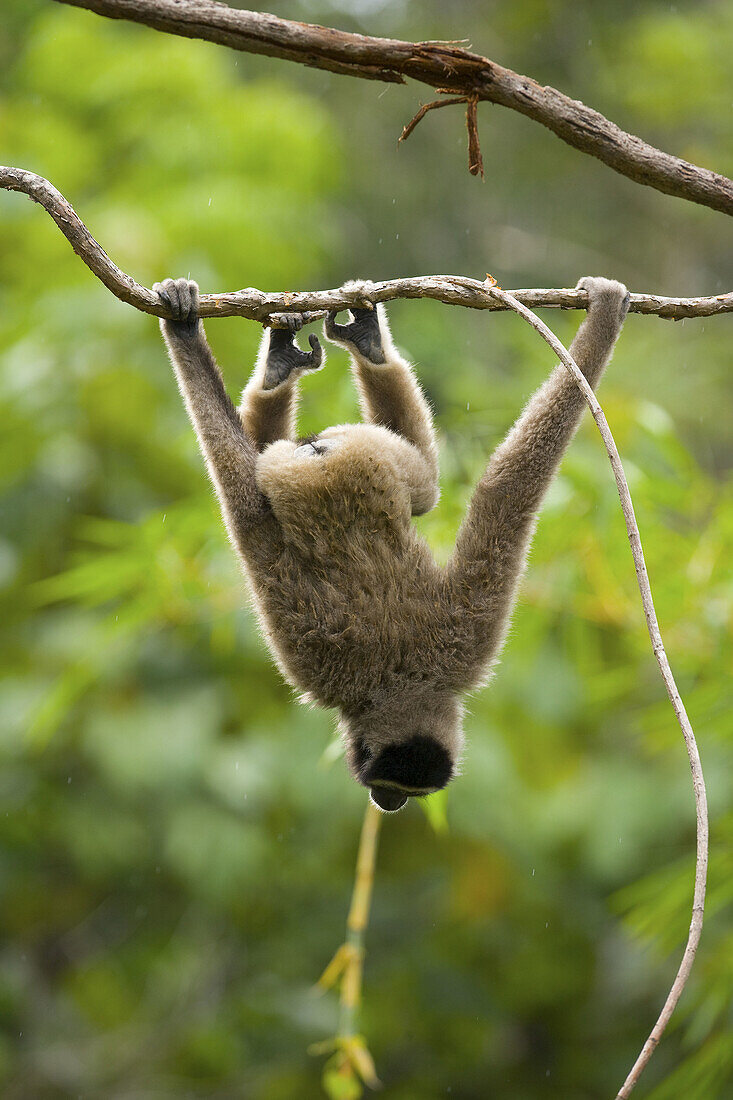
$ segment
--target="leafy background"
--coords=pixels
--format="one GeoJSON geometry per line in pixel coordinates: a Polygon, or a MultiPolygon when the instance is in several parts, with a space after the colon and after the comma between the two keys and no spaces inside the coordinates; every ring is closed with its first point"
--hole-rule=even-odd
{"type": "MultiPolygon", "coordinates": [[[[153,321],[115,300],[85,269],[45,214],[18,195],[0,192],[0,526],[0,883],[0,1077],[4,1097],[317,1097],[320,1068],[306,1048],[335,1030],[336,1004],[309,989],[342,936],[364,796],[330,753],[332,718],[297,705],[264,651],[153,321]]],[[[618,502],[600,442],[589,420],[570,451],[544,511],[510,639],[495,684],[470,699],[466,763],[446,802],[448,829],[436,830],[416,805],[384,826],[369,947],[363,1025],[389,1096],[581,1100],[614,1095],[650,1027],[677,966],[690,917],[695,822],[688,764],[646,637],[618,502]]],[[[573,285],[583,273],[609,273],[635,289],[685,295],[722,292],[733,284],[729,226],[723,216],[630,183],[513,113],[480,107],[486,183],[468,176],[461,111],[433,114],[400,149],[395,138],[429,90],[354,81],[106,20],[40,0],[5,0],[0,39],[0,159],[43,174],[62,190],[115,261],[142,282],[190,272],[206,290],[335,286],[349,277],[492,271],[504,286],[573,285]]],[[[733,823],[731,661],[730,316],[677,324],[631,316],[601,394],[632,484],[663,632],[706,766],[713,824],[709,916],[692,983],[639,1091],[655,1100],[714,1100],[733,1094],[733,823]]],[[[733,9],[726,3],[430,3],[305,1],[279,3],[277,14],[407,39],[469,38],[477,49],[591,104],[663,148],[731,175],[733,9]]],[[[435,408],[442,441],[442,503],[419,524],[440,557],[447,555],[472,485],[491,449],[552,365],[545,347],[519,320],[410,301],[389,308],[397,341],[410,351],[435,408]]],[[[326,370],[304,387],[303,430],[356,415],[345,357],[333,350],[326,370]]],[[[232,393],[245,383],[261,332],[253,323],[225,319],[207,327],[232,393]]],[[[546,316],[569,341],[578,315],[546,316]]]]}

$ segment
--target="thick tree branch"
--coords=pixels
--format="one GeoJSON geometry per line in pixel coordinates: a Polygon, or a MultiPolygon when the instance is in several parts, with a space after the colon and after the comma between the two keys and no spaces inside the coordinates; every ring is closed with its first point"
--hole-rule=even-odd
{"type": "Polygon", "coordinates": [[[445,92],[491,102],[513,109],[544,125],[568,144],[596,158],[634,181],[720,211],[733,215],[733,180],[663,152],[623,130],[595,110],[549,86],[545,86],[455,44],[440,42],[408,42],[349,33],[321,26],[286,20],[266,13],[235,9],[214,0],[59,0],[106,16],[138,22],[162,31],[218,43],[245,52],[262,54],[341,74],[401,84],[408,77],[445,92]]]}
{"type": "MultiPolygon", "coordinates": [[[[154,292],[120,270],[95,240],[63,195],[43,177],[19,168],[0,166],[0,188],[22,192],[41,205],[54,220],[78,256],[115,296],[143,312],[162,317],[170,316],[154,292]]],[[[239,316],[265,323],[271,315],[286,312],[302,312],[308,321],[317,319],[329,310],[349,308],[349,293],[339,289],[317,291],[266,293],[251,287],[233,292],[201,295],[201,317],[239,316]]],[[[441,275],[405,278],[374,283],[369,297],[375,303],[401,298],[428,298],[473,309],[504,310],[510,307],[486,293],[483,282],[460,276],[441,275]]],[[[722,295],[691,298],[673,298],[647,294],[632,294],[630,311],[676,320],[733,312],[733,291],[722,295]]],[[[587,305],[587,292],[573,289],[540,289],[514,290],[513,295],[526,306],[572,309],[584,309],[587,305]]]]}
{"type": "Polygon", "coordinates": [[[486,284],[486,292],[520,314],[544,339],[572,375],[590,409],[602,438],[615,477],[634,563],[645,618],[653,649],[667,692],[684,739],[691,771],[696,812],[696,861],[692,913],[687,942],[677,974],[657,1020],[638,1057],[615,1100],[627,1100],[655,1049],[672,1015],[690,975],[702,931],[708,862],[709,834],[706,790],[700,757],[694,733],[672,673],[663,642],[655,609],[638,526],[629,489],[617,447],[603,411],[594,392],[568,351],[546,325],[514,297],[500,289],[490,275],[486,284]]]}

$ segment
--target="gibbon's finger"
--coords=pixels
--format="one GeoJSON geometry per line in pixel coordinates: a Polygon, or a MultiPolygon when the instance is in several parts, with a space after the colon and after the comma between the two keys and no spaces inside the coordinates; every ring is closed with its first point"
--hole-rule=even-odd
{"type": "Polygon", "coordinates": [[[319,339],[315,334],[311,333],[308,338],[311,349],[311,353],[307,356],[308,362],[307,369],[311,370],[315,370],[319,369],[323,361],[323,351],[319,339]]]}
{"type": "Polygon", "coordinates": [[[181,300],[179,282],[171,278],[166,278],[163,283],[167,295],[170,302],[174,320],[179,320],[183,319],[184,315],[181,308],[181,300]]]}
{"type": "Polygon", "coordinates": [[[162,283],[173,313],[175,317],[179,317],[179,298],[176,283],[172,278],[165,278],[162,283]]]}
{"type": "Polygon", "coordinates": [[[198,321],[199,303],[199,291],[198,284],[189,280],[190,304],[188,318],[189,322],[192,323],[198,321]]]}
{"type": "Polygon", "coordinates": [[[164,305],[165,305],[169,308],[172,308],[171,298],[161,283],[155,283],[152,288],[164,305]]]}
{"type": "Polygon", "coordinates": [[[183,279],[179,279],[176,284],[179,300],[179,309],[181,319],[187,319],[190,312],[191,295],[188,280],[183,279]]]}
{"type": "Polygon", "coordinates": [[[164,282],[170,301],[175,320],[183,320],[186,315],[182,306],[182,297],[181,293],[180,280],[166,279],[164,282]]]}

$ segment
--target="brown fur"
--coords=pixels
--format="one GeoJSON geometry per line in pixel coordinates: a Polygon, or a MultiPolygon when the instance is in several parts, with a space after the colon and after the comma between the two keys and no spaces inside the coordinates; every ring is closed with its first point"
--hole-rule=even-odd
{"type": "MultiPolygon", "coordinates": [[[[407,795],[442,787],[454,772],[462,748],[461,695],[484,679],[503,642],[539,506],[581,416],[584,400],[567,370],[559,365],[532,399],[491,460],[476,489],[449,564],[441,569],[411,523],[411,516],[429,510],[437,501],[437,451],[431,413],[409,364],[395,351],[381,305],[378,312],[383,362],[369,362],[348,339],[336,341],[348,346],[366,423],[329,428],[317,437],[332,449],[306,458],[294,438],[298,372],[269,392],[262,389],[269,335],[237,414],[228,398],[199,322],[191,333],[180,323],[162,322],[164,336],[221,505],[228,532],[249,577],[264,634],[283,674],[308,700],[339,710],[351,773],[374,792],[384,809],[397,809],[407,795]]],[[[584,279],[591,305],[570,350],[592,386],[598,382],[624,320],[629,298],[623,285],[600,279],[584,279]]]]}

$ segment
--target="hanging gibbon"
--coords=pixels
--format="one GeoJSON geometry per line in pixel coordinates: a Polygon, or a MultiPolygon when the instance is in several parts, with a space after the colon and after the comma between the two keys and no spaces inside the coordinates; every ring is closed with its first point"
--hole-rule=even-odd
{"type": "MultiPolygon", "coordinates": [[[[395,349],[382,304],[368,309],[369,283],[346,284],[353,302],[350,323],[341,325],[331,313],[325,323],[325,338],[349,350],[364,422],[330,427],[306,440],[297,439],[295,423],[300,376],[322,367],[324,358],[317,336],[309,335],[310,352],[303,352],[294,341],[303,319],[297,314],[280,315],[279,326],[266,329],[253,373],[237,409],[227,395],[198,314],[199,289],[193,281],[168,279],[154,288],[175,319],[161,321],[163,336],[220,503],[229,537],[247,575],[265,638],[284,677],[310,701],[338,711],[349,770],[383,812],[399,810],[409,798],[443,789],[454,775],[463,745],[461,696],[485,680],[503,642],[540,504],[580,419],[585,401],[567,369],[560,364],[533,397],[492,457],[475,490],[449,563],[440,568],[410,520],[438,502],[438,458],[432,414],[409,363],[395,349]]],[[[577,284],[589,294],[588,312],[570,348],[591,387],[598,383],[626,316],[630,297],[622,283],[589,276],[577,284]]]]}

